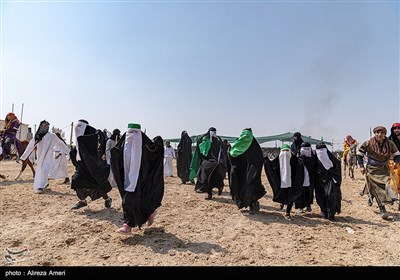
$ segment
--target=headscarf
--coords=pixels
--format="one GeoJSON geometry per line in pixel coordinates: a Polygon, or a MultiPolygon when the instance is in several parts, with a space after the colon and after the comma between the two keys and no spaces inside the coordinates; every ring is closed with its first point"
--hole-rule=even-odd
{"type": "Polygon", "coordinates": [[[301,138],[301,136],[302,136],[300,132],[296,132],[293,134],[293,138],[294,137],[297,139],[301,138]]]}
{"type": "Polygon", "coordinates": [[[393,141],[400,152],[400,140],[397,136],[394,131],[394,128],[399,127],[400,127],[400,123],[394,123],[391,128],[391,133],[389,137],[389,140],[393,141]]]}
{"type": "Polygon", "coordinates": [[[387,129],[383,126],[378,126],[374,128],[373,131],[375,134],[377,131],[381,131],[384,132],[385,136],[387,133],[387,129]]]}
{"type": "Polygon", "coordinates": [[[287,144],[283,144],[280,148],[281,151],[285,150],[289,150],[290,148],[291,147],[287,144]]]}
{"type": "Polygon", "coordinates": [[[400,127],[400,123],[394,123],[392,126],[392,128],[396,127],[400,127]]]}
{"type": "Polygon", "coordinates": [[[311,157],[312,155],[312,149],[310,143],[306,142],[303,142],[301,145],[300,152],[300,156],[311,157]]]}
{"type": "Polygon", "coordinates": [[[79,161],[81,160],[79,152],[79,147],[77,138],[80,136],[84,135],[85,130],[88,124],[88,123],[86,120],[80,119],[75,126],[75,130],[76,144],[76,148],[77,152],[76,156],[76,160],[79,161]]]}
{"type": "Polygon", "coordinates": [[[293,138],[294,140],[290,148],[291,150],[294,155],[298,156],[299,150],[300,152],[300,148],[301,144],[305,141],[301,138],[301,134],[300,132],[296,132],[293,134],[293,138]]]}
{"type": "Polygon", "coordinates": [[[388,157],[390,156],[391,152],[389,142],[386,136],[387,131],[385,127],[381,126],[378,126],[374,128],[373,131],[375,133],[378,131],[382,131],[384,134],[385,135],[382,143],[381,144],[377,141],[375,136],[373,136],[370,140],[370,146],[373,151],[377,154],[387,158],[388,157]]]}
{"type": "Polygon", "coordinates": [[[11,121],[18,118],[16,116],[13,112],[9,112],[6,116],[5,120],[7,121],[11,121]]]}
{"type": "Polygon", "coordinates": [[[118,129],[114,129],[110,138],[111,139],[115,141],[118,141],[120,134],[120,130],[118,129]]]}
{"type": "Polygon", "coordinates": [[[202,138],[202,142],[199,145],[199,150],[202,155],[207,156],[212,144],[211,139],[207,137],[206,136],[202,138]]]}
{"type": "MultiPolygon", "coordinates": [[[[301,144],[300,153],[300,157],[312,158],[312,150],[311,146],[309,142],[304,142],[301,144]]],[[[304,169],[303,167],[304,173],[303,187],[304,186],[310,186],[310,177],[309,172],[306,165],[307,165],[306,160],[305,159],[304,169]]]]}
{"type": "Polygon", "coordinates": [[[18,119],[14,113],[13,112],[9,112],[6,116],[5,120],[5,124],[4,128],[7,129],[11,127],[11,123],[15,120],[19,121],[18,120],[18,119]]]}
{"type": "Polygon", "coordinates": [[[321,142],[316,145],[316,154],[318,159],[322,164],[325,169],[328,170],[333,167],[333,164],[329,157],[327,149],[325,144],[321,142]]]}
{"type": "Polygon", "coordinates": [[[351,135],[347,135],[345,138],[345,141],[347,144],[349,146],[354,143],[354,140],[352,136],[351,135]]]}
{"type": "Polygon", "coordinates": [[[318,149],[327,148],[325,143],[321,142],[320,142],[316,144],[316,149],[318,149]]]}
{"type": "Polygon", "coordinates": [[[85,119],[81,119],[79,120],[77,121],[79,122],[83,122],[81,123],[89,124],[88,121],[84,120],[85,119]]]}
{"type": "Polygon", "coordinates": [[[216,128],[212,127],[210,127],[208,131],[210,138],[211,142],[212,141],[212,137],[216,137],[217,131],[216,133],[216,128]]]}
{"type": "Polygon", "coordinates": [[[45,120],[44,120],[40,122],[39,127],[39,128],[36,133],[34,139],[35,137],[35,145],[39,143],[43,138],[45,134],[47,134],[49,130],[49,125],[51,124],[45,120]]]}
{"type": "Polygon", "coordinates": [[[241,133],[239,137],[232,146],[230,151],[230,155],[235,158],[236,157],[240,156],[242,154],[247,151],[247,150],[250,146],[253,140],[253,135],[251,129],[244,129],[241,133]]]}

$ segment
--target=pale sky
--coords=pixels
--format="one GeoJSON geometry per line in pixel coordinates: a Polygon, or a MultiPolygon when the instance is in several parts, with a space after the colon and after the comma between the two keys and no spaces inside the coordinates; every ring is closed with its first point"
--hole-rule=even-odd
{"type": "Polygon", "coordinates": [[[370,126],[384,125],[389,130],[393,122],[400,122],[400,67],[399,42],[400,34],[399,1],[1,1],[1,73],[0,118],[4,119],[14,103],[14,111],[20,119],[22,103],[24,108],[22,121],[33,127],[45,118],[53,126],[64,129],[69,143],[69,124],[85,118],[95,128],[112,130],[117,127],[124,133],[129,122],[140,123],[150,137],[177,138],[184,129],[191,135],[203,133],[211,126],[216,127],[219,135],[238,136],[244,127],[251,127],[255,136],[262,136],[299,131],[304,135],[341,143],[346,135],[350,134],[360,142],[369,139],[370,126]]]}

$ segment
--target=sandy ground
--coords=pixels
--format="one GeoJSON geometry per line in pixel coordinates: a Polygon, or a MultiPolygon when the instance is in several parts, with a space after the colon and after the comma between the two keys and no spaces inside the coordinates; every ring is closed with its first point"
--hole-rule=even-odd
{"type": "MultiPolygon", "coordinates": [[[[1,216],[0,247],[2,253],[1,266],[311,266],[400,266],[400,213],[397,209],[398,204],[386,208],[394,218],[393,222],[382,220],[376,204],[369,208],[365,197],[358,195],[365,181],[356,169],[356,180],[344,179],[342,185],[342,212],[333,223],[322,218],[318,206],[314,203],[312,213],[295,214],[291,221],[285,220],[283,211],[271,199],[271,190],[263,171],[263,183],[268,193],[260,200],[261,212],[250,216],[247,210],[239,210],[230,198],[228,186],[219,197],[215,192],[213,201],[204,200],[206,195],[194,193],[194,185],[180,185],[177,177],[165,178],[165,194],[153,226],[134,229],[129,237],[114,232],[122,225],[121,201],[117,189],[112,189],[113,207],[105,210],[103,199],[91,202],[88,207],[77,210],[69,209],[78,200],[70,185],[62,185],[62,179],[50,181],[50,188],[43,194],[34,194],[32,173],[27,169],[19,181],[12,180],[20,166],[14,162],[0,162],[0,173],[9,177],[5,180],[0,179],[0,212],[1,216]],[[28,248],[25,252],[7,257],[6,249],[16,252],[28,248]]],[[[73,167],[69,162],[69,174],[73,175],[73,167]]]]}

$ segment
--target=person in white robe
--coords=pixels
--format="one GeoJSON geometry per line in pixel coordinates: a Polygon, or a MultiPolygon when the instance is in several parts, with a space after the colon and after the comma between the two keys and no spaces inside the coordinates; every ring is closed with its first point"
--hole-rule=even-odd
{"type": "MultiPolygon", "coordinates": [[[[113,147],[115,147],[116,143],[119,141],[120,137],[120,130],[118,129],[114,129],[112,134],[109,138],[106,143],[106,157],[107,165],[108,163],[111,167],[111,152],[110,152],[113,147]]],[[[108,179],[112,187],[117,187],[117,184],[113,176],[111,169],[110,168],[110,173],[108,179]]]]}
{"type": "Polygon", "coordinates": [[[31,153],[29,156],[29,160],[32,164],[33,165],[35,164],[36,160],[36,147],[31,153]]]}
{"type": "Polygon", "coordinates": [[[65,157],[69,155],[70,149],[62,138],[60,133],[57,132],[56,135],[63,143],[63,145],[58,145],[54,146],[53,151],[53,166],[50,171],[49,174],[49,179],[65,179],[63,183],[64,184],[66,184],[70,182],[68,174],[67,160],[68,159],[65,157]]]}
{"type": "Polygon", "coordinates": [[[59,145],[61,146],[65,144],[54,134],[49,132],[49,122],[45,120],[40,122],[39,128],[35,135],[34,139],[31,139],[25,151],[21,157],[21,160],[26,160],[31,154],[35,147],[37,148],[37,165],[36,172],[34,180],[34,192],[40,194],[44,192],[44,190],[48,185],[49,173],[53,165],[53,150],[54,146],[59,145]]]}
{"type": "Polygon", "coordinates": [[[173,148],[170,144],[170,141],[166,141],[166,146],[164,150],[164,176],[174,177],[173,176],[173,163],[172,161],[174,157],[175,159],[175,152],[173,148]]]}

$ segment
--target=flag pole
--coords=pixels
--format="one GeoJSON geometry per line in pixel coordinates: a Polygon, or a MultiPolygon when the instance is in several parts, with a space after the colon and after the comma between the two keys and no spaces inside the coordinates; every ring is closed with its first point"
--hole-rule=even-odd
{"type": "Polygon", "coordinates": [[[22,121],[23,117],[24,103],[22,103],[22,106],[20,120],[21,126],[19,130],[19,139],[21,139],[21,135],[23,126],[23,122],[22,121]]]}

